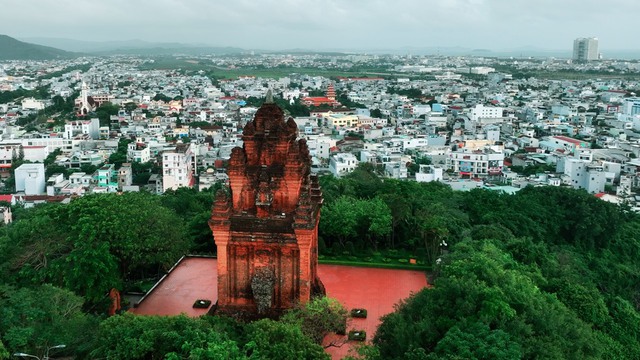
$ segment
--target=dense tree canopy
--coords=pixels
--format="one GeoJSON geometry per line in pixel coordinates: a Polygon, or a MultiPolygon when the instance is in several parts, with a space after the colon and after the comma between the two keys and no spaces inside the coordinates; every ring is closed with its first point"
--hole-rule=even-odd
{"type": "Polygon", "coordinates": [[[560,187],[528,187],[513,195],[478,189],[467,192],[456,192],[440,184],[390,180],[378,181],[372,169],[361,168],[353,174],[339,179],[331,177],[321,178],[325,199],[320,230],[324,252],[346,239],[353,241],[370,236],[371,229],[357,226],[358,208],[366,202],[367,217],[374,218],[380,213],[391,212],[391,231],[387,240],[378,243],[382,249],[403,249],[422,258],[433,267],[433,287],[422,291],[400,305],[395,313],[386,316],[374,342],[377,348],[368,358],[377,359],[510,359],[516,358],[581,359],[640,359],[640,285],[640,266],[637,261],[640,254],[640,217],[626,208],[605,202],[584,191],[560,187]],[[369,202],[380,200],[388,206],[384,210],[371,206],[369,202]]]}
{"type": "MultiPolygon", "coordinates": [[[[583,191],[560,187],[528,187],[513,195],[484,190],[457,192],[442,184],[379,179],[374,167],[364,166],[344,178],[321,177],[325,200],[320,221],[320,254],[405,251],[432,267],[432,288],[425,289],[400,304],[395,312],[386,316],[365,357],[371,359],[502,359],[525,358],[560,359],[640,359],[640,217],[625,207],[606,203],[583,191]]],[[[180,189],[160,196],[146,193],[88,195],[65,204],[41,205],[31,209],[14,209],[15,222],[0,229],[0,321],[0,338],[9,353],[23,351],[39,355],[48,346],[63,342],[69,346],[63,352],[81,358],[176,359],[301,359],[327,359],[319,341],[327,331],[342,331],[344,310],[328,299],[320,299],[290,311],[280,321],[266,320],[245,324],[213,316],[201,318],[116,316],[103,321],[93,314],[102,314],[108,289],[161,274],[186,252],[212,252],[213,244],[207,224],[215,188],[208,192],[180,189]]],[[[0,359],[7,354],[0,345],[0,359]]]]}
{"type": "MultiPolygon", "coordinates": [[[[49,285],[41,285],[31,288],[17,288],[9,286],[0,287],[0,333],[8,348],[23,351],[28,351],[39,356],[44,355],[45,347],[64,344],[78,353],[88,350],[86,342],[90,339],[90,334],[95,331],[95,321],[89,316],[82,312],[83,299],[72,292],[49,285]]],[[[2,348],[0,348],[0,359],[2,359],[2,348]]]]}
{"type": "MultiPolygon", "coordinates": [[[[195,319],[184,316],[137,316],[129,314],[112,317],[102,322],[94,343],[95,347],[91,354],[92,358],[135,359],[279,359],[287,360],[312,359],[329,359],[323,348],[305,333],[303,324],[309,315],[318,320],[328,316],[301,308],[294,313],[286,315],[284,321],[277,321],[266,319],[247,324],[240,323],[228,318],[205,316],[195,319]]],[[[330,301],[320,300],[314,303],[321,307],[330,301]]]]}
{"type": "Polygon", "coordinates": [[[174,212],[162,206],[159,197],[146,193],[124,193],[120,195],[112,194],[89,195],[79,198],[64,206],[58,205],[40,206],[22,215],[22,219],[11,226],[3,229],[0,239],[0,258],[2,266],[0,275],[6,283],[21,285],[36,284],[47,282],[69,289],[84,297],[88,303],[94,304],[104,299],[107,292],[113,287],[121,288],[125,281],[156,274],[171,267],[190,247],[189,239],[184,237],[185,229],[183,222],[174,212]]]}

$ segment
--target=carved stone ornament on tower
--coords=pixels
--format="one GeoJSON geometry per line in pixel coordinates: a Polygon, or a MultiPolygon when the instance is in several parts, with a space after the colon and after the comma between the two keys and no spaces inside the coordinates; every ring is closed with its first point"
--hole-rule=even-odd
{"type": "Polygon", "coordinates": [[[310,154],[304,139],[297,139],[298,128],[292,117],[285,121],[284,113],[273,101],[270,90],[266,100],[257,112],[253,120],[246,125],[243,131],[243,147],[237,147],[232,150],[228,168],[229,189],[222,190],[216,195],[209,223],[217,249],[218,262],[218,297],[217,312],[240,317],[273,317],[301,302],[307,302],[312,296],[324,294],[324,288],[317,275],[317,257],[318,225],[322,200],[322,194],[316,177],[310,174],[310,154]]]}

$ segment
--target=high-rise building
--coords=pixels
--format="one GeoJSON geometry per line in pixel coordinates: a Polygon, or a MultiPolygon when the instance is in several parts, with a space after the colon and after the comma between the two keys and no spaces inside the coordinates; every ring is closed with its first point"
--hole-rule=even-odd
{"type": "Polygon", "coordinates": [[[598,39],[594,37],[592,38],[579,38],[574,40],[573,51],[573,60],[578,62],[598,60],[599,59],[598,44],[598,39]]]}

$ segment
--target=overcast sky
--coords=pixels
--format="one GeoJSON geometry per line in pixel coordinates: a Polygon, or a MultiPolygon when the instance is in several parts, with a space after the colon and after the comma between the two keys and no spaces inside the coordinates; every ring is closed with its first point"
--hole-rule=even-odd
{"type": "Polygon", "coordinates": [[[362,0],[38,0],[0,0],[0,33],[18,38],[39,37],[52,37],[102,41],[139,39],[147,41],[197,43],[219,46],[234,46],[250,49],[376,49],[410,47],[460,47],[497,50],[530,47],[545,49],[571,49],[573,40],[578,37],[599,37],[601,49],[637,49],[640,44],[640,27],[636,24],[640,10],[640,0],[362,0]]]}

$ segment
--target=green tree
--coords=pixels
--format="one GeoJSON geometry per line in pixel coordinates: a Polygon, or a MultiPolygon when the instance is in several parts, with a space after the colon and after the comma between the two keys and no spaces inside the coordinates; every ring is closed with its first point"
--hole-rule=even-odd
{"type": "Polygon", "coordinates": [[[323,220],[320,224],[321,232],[327,236],[324,237],[330,237],[335,239],[342,243],[357,234],[356,229],[358,222],[358,210],[353,206],[356,200],[350,197],[342,196],[331,204],[323,207],[321,217],[323,220]]]}
{"type": "Polygon", "coordinates": [[[60,174],[67,175],[74,170],[69,169],[64,166],[55,164],[51,164],[47,166],[46,165],[45,176],[47,178],[55,174],[60,174]]]}
{"type": "Polygon", "coordinates": [[[280,359],[284,360],[315,359],[321,359],[325,360],[330,358],[321,346],[313,342],[309,337],[305,336],[300,327],[295,325],[287,324],[267,319],[263,319],[252,323],[247,326],[247,335],[250,340],[245,346],[245,349],[248,359],[280,359]]]}
{"type": "Polygon", "coordinates": [[[519,264],[492,242],[479,242],[465,241],[455,246],[433,288],[423,290],[401,305],[396,313],[385,316],[374,341],[384,359],[404,358],[421,348],[427,354],[434,352],[444,356],[451,351],[462,351],[462,358],[512,358],[516,357],[533,358],[599,358],[606,347],[601,337],[554,296],[544,292],[537,286],[540,276],[519,264]],[[502,346],[508,346],[509,350],[502,352],[502,346]]]}
{"type": "Polygon", "coordinates": [[[113,287],[119,287],[125,282],[160,274],[170,268],[191,246],[190,239],[184,237],[185,230],[183,220],[172,211],[162,206],[159,197],[148,193],[123,193],[90,195],[79,198],[66,205],[49,205],[35,208],[7,229],[6,237],[0,237],[0,242],[3,276],[6,282],[21,284],[36,284],[40,282],[49,282],[69,289],[84,297],[90,305],[104,304],[106,293],[113,287]]]}
{"type": "Polygon", "coordinates": [[[83,299],[69,291],[45,284],[30,288],[17,288],[6,286],[0,287],[0,334],[8,349],[12,352],[25,352],[42,356],[47,347],[59,344],[66,344],[68,348],[78,352],[86,351],[86,344],[92,337],[96,325],[94,319],[82,312],[83,299]]]}
{"type": "Polygon", "coordinates": [[[109,102],[107,102],[100,105],[97,109],[95,113],[99,120],[101,126],[110,126],[110,117],[113,115],[117,115],[120,109],[118,105],[113,104],[109,102]]]}
{"type": "Polygon", "coordinates": [[[300,327],[304,334],[317,344],[321,344],[326,335],[330,333],[345,333],[346,329],[348,313],[346,309],[336,300],[328,297],[318,297],[311,300],[288,311],[281,319],[282,323],[292,324],[300,327]]]}
{"type": "Polygon", "coordinates": [[[134,102],[129,102],[125,104],[124,109],[129,113],[130,113],[138,108],[138,105],[134,102]]]}
{"type": "Polygon", "coordinates": [[[116,169],[119,169],[123,163],[127,162],[128,144],[132,142],[132,140],[124,138],[120,138],[116,152],[112,153],[109,158],[108,163],[114,164],[116,169]]]}
{"type": "Polygon", "coordinates": [[[184,315],[176,316],[138,316],[127,313],[111,317],[102,322],[93,342],[94,349],[91,354],[92,358],[123,359],[221,359],[245,359],[239,352],[239,346],[236,341],[242,330],[239,324],[235,324],[228,320],[217,317],[190,318],[184,315]]]}
{"type": "Polygon", "coordinates": [[[193,246],[190,250],[197,253],[210,253],[216,248],[213,246],[211,230],[208,225],[208,221],[211,215],[211,208],[216,191],[222,188],[222,184],[217,184],[204,191],[200,192],[196,189],[183,187],[165,192],[161,197],[161,201],[164,206],[174,211],[182,217],[187,227],[186,233],[192,242],[193,246]]]}
{"type": "Polygon", "coordinates": [[[1,340],[0,342],[0,360],[6,360],[10,359],[10,354],[7,350],[1,340]]]}
{"type": "Polygon", "coordinates": [[[154,96],[153,100],[156,101],[162,101],[166,103],[172,100],[173,99],[161,93],[158,93],[154,96]]]}
{"type": "Polygon", "coordinates": [[[58,156],[62,154],[62,150],[60,149],[55,149],[53,152],[49,153],[49,155],[45,158],[44,163],[45,166],[48,166],[54,163],[57,157],[58,156]]]}

